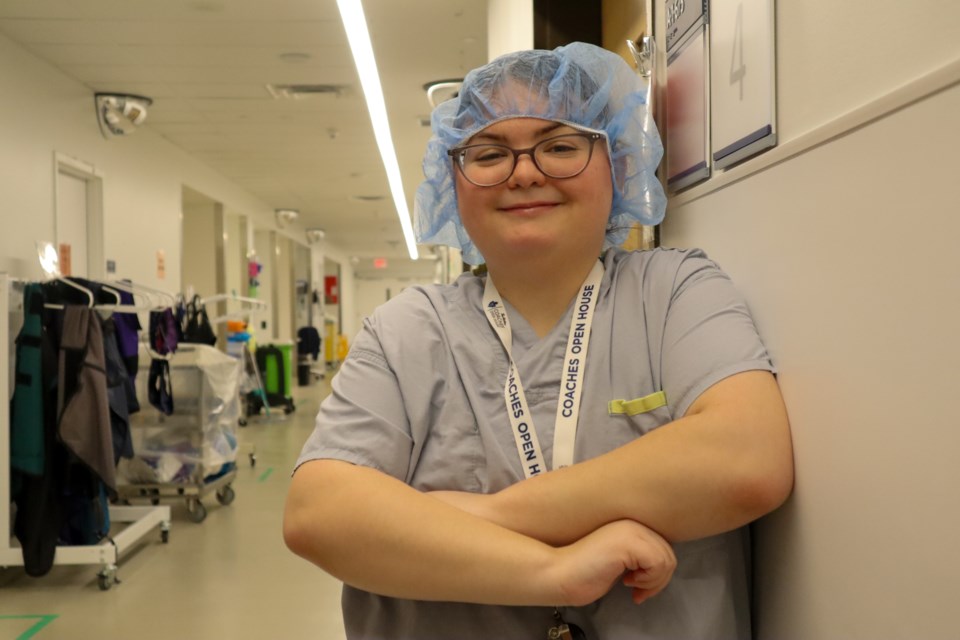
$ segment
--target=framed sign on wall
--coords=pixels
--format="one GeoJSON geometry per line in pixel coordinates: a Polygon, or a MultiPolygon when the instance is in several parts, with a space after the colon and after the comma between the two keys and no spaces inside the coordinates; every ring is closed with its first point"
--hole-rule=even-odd
{"type": "Polygon", "coordinates": [[[661,12],[653,24],[665,44],[666,60],[663,109],[659,120],[666,150],[665,163],[667,187],[673,192],[692,186],[709,178],[715,172],[725,169],[777,144],[776,109],[775,0],[658,0],[657,9],[661,12]]]}
{"type": "Polygon", "coordinates": [[[706,0],[664,0],[662,5],[666,21],[666,50],[667,54],[665,116],[666,124],[665,141],[666,151],[667,185],[672,190],[683,189],[706,179],[711,175],[709,82],[710,78],[708,11],[706,0]]]}
{"type": "Polygon", "coordinates": [[[768,148],[776,145],[775,55],[774,44],[775,31],[774,0],[712,0],[710,49],[711,65],[711,116],[712,156],[716,169],[725,168],[768,148]]]}

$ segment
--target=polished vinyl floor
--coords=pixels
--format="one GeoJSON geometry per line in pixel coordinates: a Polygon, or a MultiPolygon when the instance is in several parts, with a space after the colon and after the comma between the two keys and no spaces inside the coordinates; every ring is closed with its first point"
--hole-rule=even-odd
{"type": "Polygon", "coordinates": [[[281,533],[282,508],[293,464],[313,425],[319,402],[330,391],[327,381],[295,389],[296,411],[281,422],[256,418],[239,430],[240,452],[233,504],[221,506],[212,494],[203,498],[209,514],[201,524],[192,522],[183,501],[171,501],[172,523],[168,545],[162,543],[157,528],[120,560],[117,577],[122,581],[105,592],[99,589],[96,566],[56,566],[43,578],[31,578],[19,567],[0,568],[0,640],[50,640],[301,639],[343,640],[344,634],[340,611],[340,583],[285,549],[281,533]],[[255,450],[256,464],[251,466],[248,451],[255,450]]]}

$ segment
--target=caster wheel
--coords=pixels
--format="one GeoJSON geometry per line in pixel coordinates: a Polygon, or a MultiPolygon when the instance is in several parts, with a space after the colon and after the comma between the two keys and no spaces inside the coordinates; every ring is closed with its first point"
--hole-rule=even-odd
{"type": "Polygon", "coordinates": [[[226,485],[221,489],[216,492],[216,497],[219,503],[225,506],[231,504],[235,498],[235,492],[230,485],[226,485]]]}
{"type": "Polygon", "coordinates": [[[188,516],[190,520],[196,523],[200,523],[207,517],[207,511],[203,503],[196,499],[187,502],[188,512],[188,516]]]}
{"type": "Polygon", "coordinates": [[[246,419],[242,418],[241,417],[238,421],[238,423],[240,427],[244,427],[248,424],[246,419]]]}
{"type": "Polygon", "coordinates": [[[112,588],[113,585],[119,583],[116,577],[116,568],[102,569],[97,575],[99,589],[102,591],[106,591],[112,588]]]}
{"type": "Polygon", "coordinates": [[[164,544],[169,544],[170,534],[169,530],[161,530],[161,542],[164,544]]]}
{"type": "Polygon", "coordinates": [[[250,462],[250,466],[255,468],[257,459],[255,454],[251,453],[249,456],[250,462]]]}
{"type": "Polygon", "coordinates": [[[158,505],[160,501],[159,498],[152,498],[150,501],[153,506],[154,506],[158,505]]]}

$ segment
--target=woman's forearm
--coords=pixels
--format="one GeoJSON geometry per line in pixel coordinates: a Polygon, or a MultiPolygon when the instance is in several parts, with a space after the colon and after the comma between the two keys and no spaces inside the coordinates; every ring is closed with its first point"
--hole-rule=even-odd
{"type": "Polygon", "coordinates": [[[767,372],[750,372],[726,379],[703,394],[702,401],[686,417],[597,458],[524,481],[488,496],[440,492],[432,496],[499,525],[553,545],[569,544],[608,522],[629,518],[646,525],[673,542],[701,538],[741,526],[776,508],[789,494],[793,475],[789,428],[776,383],[767,372]]]}
{"type": "Polygon", "coordinates": [[[458,510],[377,471],[336,461],[321,460],[305,463],[294,475],[284,518],[284,538],[292,550],[352,586],[383,595],[407,599],[457,601],[482,604],[583,606],[603,596],[612,588],[631,588],[635,603],[654,596],[667,585],[677,564],[671,548],[657,533],[635,522],[616,521],[565,547],[555,548],[458,510]],[[624,586],[613,587],[621,579],[624,586]]]}
{"type": "Polygon", "coordinates": [[[383,595],[422,600],[448,600],[496,604],[532,605],[553,603],[558,598],[557,587],[549,578],[556,551],[543,543],[486,522],[425,496],[395,479],[368,468],[328,459],[304,463],[294,475],[285,511],[283,536],[292,550],[348,584],[383,595]]]}

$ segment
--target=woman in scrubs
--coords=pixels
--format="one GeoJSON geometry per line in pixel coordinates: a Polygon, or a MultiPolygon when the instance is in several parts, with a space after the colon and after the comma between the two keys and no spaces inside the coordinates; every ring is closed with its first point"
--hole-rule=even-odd
{"type": "Polygon", "coordinates": [[[436,108],[415,210],[418,241],[453,245],[471,265],[487,265],[484,276],[466,272],[453,284],[409,288],[368,317],[322,406],[293,476],[283,525],[288,547],[344,582],[343,615],[348,638],[750,638],[747,524],[781,505],[792,488],[792,453],[787,419],[770,360],[744,302],[726,275],[699,250],[619,250],[632,223],[660,223],[666,202],[655,172],[663,150],[646,104],[646,86],[617,55],[577,42],[557,50],[510,53],[468,74],[459,95],[436,108]]]}

